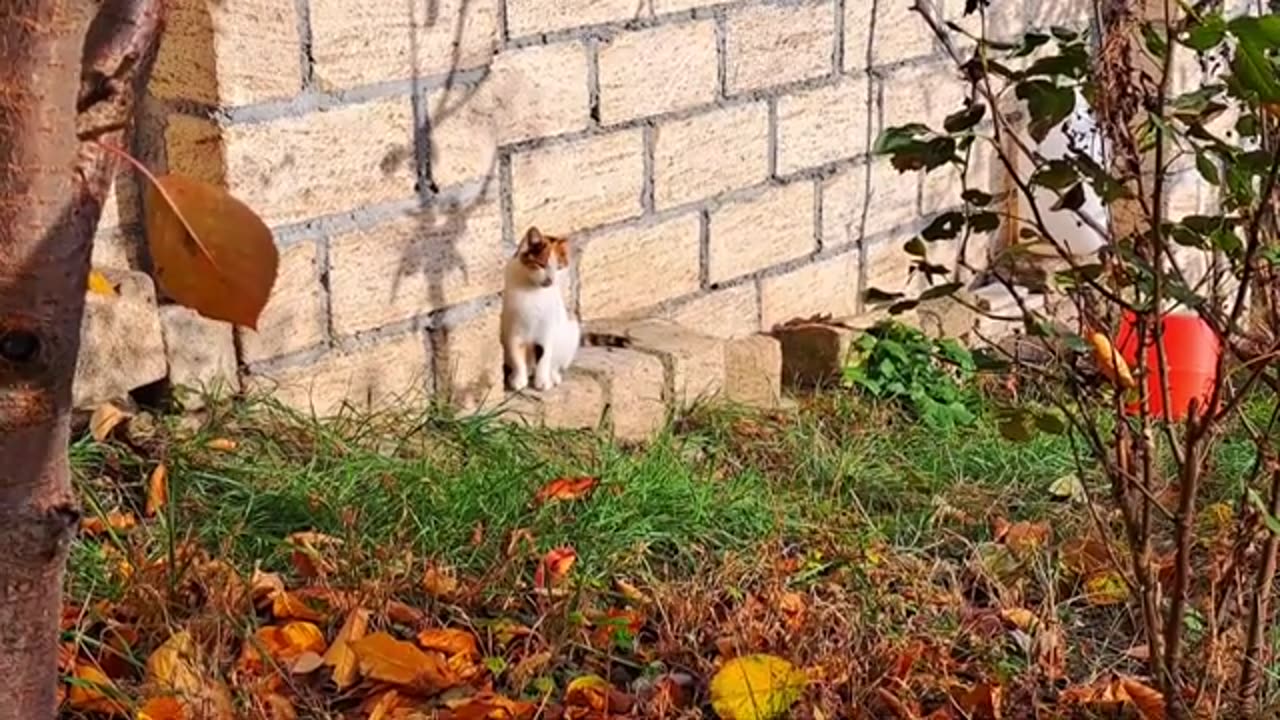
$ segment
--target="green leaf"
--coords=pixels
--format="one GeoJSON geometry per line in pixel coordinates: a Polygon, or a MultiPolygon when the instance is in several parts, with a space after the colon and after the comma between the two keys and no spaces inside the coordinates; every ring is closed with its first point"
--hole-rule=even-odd
{"type": "Polygon", "coordinates": [[[1215,13],[1202,18],[1200,22],[1191,26],[1183,37],[1179,38],[1180,43],[1198,52],[1205,52],[1219,45],[1225,37],[1227,26],[1221,15],[1215,13]]]}
{"type": "Polygon", "coordinates": [[[872,151],[873,155],[889,155],[914,146],[922,135],[926,136],[930,134],[929,128],[922,124],[914,123],[905,125],[888,128],[881,133],[877,139],[872,151]]]}
{"type": "Polygon", "coordinates": [[[979,212],[970,215],[968,218],[968,223],[971,230],[976,233],[982,233],[994,231],[999,227],[1000,223],[999,216],[993,212],[979,212]]]}
{"type": "Polygon", "coordinates": [[[869,303],[878,304],[895,301],[903,297],[903,293],[897,292],[891,292],[872,287],[865,291],[864,296],[864,300],[869,303]]]}
{"type": "Polygon", "coordinates": [[[1141,32],[1146,49],[1157,58],[1163,59],[1168,51],[1166,40],[1150,23],[1143,23],[1141,26],[1141,32]]]}
{"type": "Polygon", "coordinates": [[[1054,190],[1064,190],[1079,180],[1079,176],[1073,164],[1067,160],[1055,159],[1047,162],[1038,169],[1032,176],[1030,180],[1031,184],[1045,187],[1054,190]]]}
{"type": "Polygon", "coordinates": [[[962,199],[967,203],[976,207],[987,207],[994,199],[992,195],[983,191],[971,188],[966,190],[962,194],[962,199]]]}
{"type": "Polygon", "coordinates": [[[1066,430],[1066,426],[1063,420],[1053,413],[1048,411],[1037,413],[1035,417],[1035,424],[1037,428],[1046,433],[1054,435],[1062,435],[1066,430]]]}
{"type": "Polygon", "coordinates": [[[1049,42],[1051,36],[1041,33],[1033,32],[1029,32],[1024,35],[1021,43],[1012,54],[1013,57],[1025,57],[1030,55],[1042,46],[1049,42]]]}
{"type": "Polygon", "coordinates": [[[929,288],[922,292],[918,299],[922,301],[928,301],[943,297],[950,296],[965,286],[959,282],[952,282],[929,288]]]}
{"type": "Polygon", "coordinates": [[[1212,185],[1217,186],[1221,184],[1221,179],[1218,168],[1207,154],[1201,151],[1197,151],[1196,156],[1196,166],[1197,170],[1203,179],[1212,185]]]}
{"type": "Polygon", "coordinates": [[[1233,76],[1232,80],[1238,93],[1246,97],[1253,96],[1266,103],[1280,102],[1280,84],[1277,80],[1275,67],[1266,54],[1280,47],[1280,16],[1269,15],[1262,17],[1242,17],[1229,22],[1228,29],[1238,39],[1232,63],[1233,76]]]}
{"type": "Polygon", "coordinates": [[[1016,414],[998,422],[998,430],[1001,436],[1009,441],[1023,443],[1033,440],[1036,434],[1035,427],[1026,414],[1016,414]]]}
{"type": "Polygon", "coordinates": [[[1073,473],[1060,477],[1049,486],[1049,494],[1055,499],[1074,502],[1082,502],[1087,498],[1084,486],[1078,475],[1073,473]]]}
{"type": "Polygon", "coordinates": [[[1069,210],[1073,211],[1077,210],[1085,204],[1086,197],[1083,183],[1077,183],[1064,193],[1052,207],[1052,211],[1069,210]]]}
{"type": "Polygon", "coordinates": [[[952,211],[941,214],[937,217],[925,228],[921,231],[921,235],[925,240],[934,241],[955,238],[964,226],[964,217],[960,212],[952,211]]]}
{"type": "Polygon", "coordinates": [[[983,103],[974,103],[968,107],[945,118],[943,125],[946,131],[953,134],[968,131],[977,125],[985,117],[986,107],[983,103]]]}
{"type": "Polygon", "coordinates": [[[1016,96],[1026,102],[1031,119],[1027,130],[1036,141],[1043,141],[1050,131],[1066,119],[1075,109],[1076,96],[1072,88],[1058,86],[1048,80],[1030,80],[1019,83],[1015,89],[1016,96]]]}
{"type": "Polygon", "coordinates": [[[925,244],[921,238],[914,237],[904,244],[904,250],[907,254],[919,257],[926,257],[927,253],[927,249],[925,244]]]}
{"type": "Polygon", "coordinates": [[[1259,514],[1263,522],[1271,533],[1280,535],[1280,519],[1271,514],[1265,502],[1255,489],[1249,487],[1248,494],[1248,499],[1251,504],[1259,514]]]}

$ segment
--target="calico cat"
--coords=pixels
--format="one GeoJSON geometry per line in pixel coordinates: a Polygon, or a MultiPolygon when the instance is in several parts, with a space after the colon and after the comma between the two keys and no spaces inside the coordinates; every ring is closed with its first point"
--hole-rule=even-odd
{"type": "Polygon", "coordinates": [[[515,254],[506,265],[501,315],[501,336],[508,386],[517,392],[528,386],[531,372],[535,390],[547,390],[559,385],[574,359],[581,340],[580,322],[570,316],[563,299],[562,282],[569,265],[569,250],[567,239],[545,235],[534,226],[525,233],[515,254]]]}

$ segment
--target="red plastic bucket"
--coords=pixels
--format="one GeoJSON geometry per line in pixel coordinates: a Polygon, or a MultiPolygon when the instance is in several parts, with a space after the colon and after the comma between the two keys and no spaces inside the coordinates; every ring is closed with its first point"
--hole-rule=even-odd
{"type": "MultiPolygon", "coordinates": [[[[1168,313],[1161,317],[1168,375],[1170,417],[1175,421],[1184,421],[1193,399],[1201,409],[1211,396],[1221,350],[1219,339],[1207,323],[1197,313],[1168,313]]],[[[1160,379],[1158,353],[1154,337],[1148,337],[1146,345],[1147,390],[1152,417],[1163,417],[1165,400],[1160,379]]],[[[1121,320],[1116,347],[1133,372],[1137,372],[1138,335],[1135,315],[1126,312],[1121,320]]],[[[1136,401],[1126,409],[1132,414],[1138,414],[1141,405],[1136,401]]]]}

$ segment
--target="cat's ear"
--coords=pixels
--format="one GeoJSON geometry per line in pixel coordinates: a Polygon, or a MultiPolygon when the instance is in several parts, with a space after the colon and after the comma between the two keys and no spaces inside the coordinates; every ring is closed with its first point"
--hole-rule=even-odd
{"type": "Polygon", "coordinates": [[[545,237],[537,227],[530,227],[522,240],[522,246],[530,250],[539,250],[547,241],[545,237]]]}

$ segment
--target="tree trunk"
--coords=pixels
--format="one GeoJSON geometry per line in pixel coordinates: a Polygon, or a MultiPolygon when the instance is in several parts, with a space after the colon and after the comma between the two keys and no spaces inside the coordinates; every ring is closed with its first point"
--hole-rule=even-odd
{"type": "Polygon", "coordinates": [[[63,574],[68,546],[79,520],[78,506],[70,486],[67,456],[72,380],[76,363],[92,239],[116,165],[97,142],[122,144],[135,102],[150,71],[158,40],[164,0],[0,0],[0,549],[0,720],[36,720],[55,717],[56,665],[63,574]]]}

